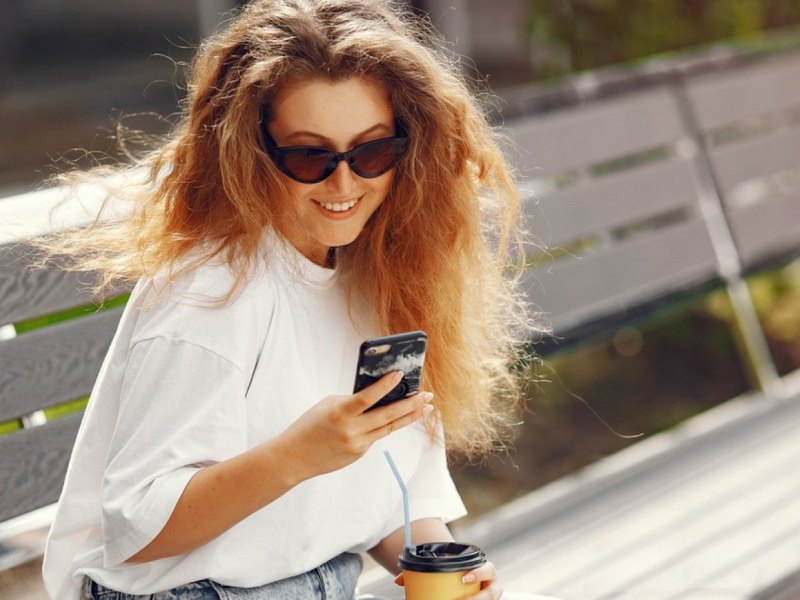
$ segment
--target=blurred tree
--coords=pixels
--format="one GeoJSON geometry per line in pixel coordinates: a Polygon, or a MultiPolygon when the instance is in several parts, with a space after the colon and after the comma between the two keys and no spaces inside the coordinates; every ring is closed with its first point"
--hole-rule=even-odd
{"type": "Polygon", "coordinates": [[[800,3],[796,0],[635,0],[529,0],[531,53],[538,78],[560,75],[622,62],[628,62],[664,53],[723,40],[734,40],[761,34],[767,31],[800,24],[800,3]]]}

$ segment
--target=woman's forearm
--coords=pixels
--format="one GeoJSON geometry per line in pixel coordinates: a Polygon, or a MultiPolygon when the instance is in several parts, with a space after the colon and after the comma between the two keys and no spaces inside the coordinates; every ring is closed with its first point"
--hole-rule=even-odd
{"type": "Polygon", "coordinates": [[[284,450],[284,446],[289,442],[286,436],[279,436],[228,460],[205,467],[192,477],[178,501],[169,519],[159,534],[139,552],[129,558],[127,562],[145,562],[186,553],[212,540],[261,508],[271,503],[302,481],[299,471],[287,457],[293,454],[284,450]]]}
{"type": "Polygon", "coordinates": [[[230,459],[202,469],[190,480],[162,531],[144,548],[127,560],[131,562],[144,562],[186,553],[212,540],[258,510],[272,502],[303,481],[318,475],[338,470],[360,458],[374,442],[422,417],[432,395],[420,393],[372,411],[365,411],[399,384],[402,374],[396,371],[386,375],[357,394],[346,396],[328,396],[312,407],[280,435],[230,459]]]}

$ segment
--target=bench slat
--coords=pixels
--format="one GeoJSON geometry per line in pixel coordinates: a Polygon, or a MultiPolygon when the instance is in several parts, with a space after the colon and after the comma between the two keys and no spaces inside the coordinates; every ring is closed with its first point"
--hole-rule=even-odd
{"type": "Polygon", "coordinates": [[[0,325],[17,322],[32,318],[91,303],[93,299],[90,289],[90,277],[86,274],[82,275],[60,271],[56,268],[41,270],[28,269],[31,262],[31,248],[22,244],[13,246],[8,245],[0,247],[0,325]]]}
{"type": "Polygon", "coordinates": [[[764,452],[739,456],[736,470],[714,462],[714,467],[723,469],[715,474],[704,464],[701,469],[641,487],[639,497],[620,499],[615,511],[604,518],[601,513],[579,533],[582,543],[564,540],[557,560],[539,576],[541,585],[556,586],[568,585],[578,568],[585,575],[581,579],[589,585],[593,573],[620,567],[620,573],[637,573],[660,564],[673,548],[684,548],[681,539],[687,538],[687,526],[691,526],[691,540],[707,540],[724,533],[728,522],[737,518],[736,512],[759,513],[758,507],[774,497],[785,497],[788,489],[794,489],[785,479],[785,460],[795,459],[800,451],[784,437],[781,443],[768,446],[779,453],[765,457],[764,452]],[[714,487],[687,485],[692,478],[713,478],[714,487]],[[636,561],[637,569],[621,570],[625,560],[636,561]],[[748,501],[740,503],[723,502],[724,498],[742,498],[748,501]],[[677,511],[664,510],[665,505],[680,507],[677,511]]]}
{"type": "Polygon", "coordinates": [[[796,56],[788,60],[780,60],[772,64],[764,63],[738,72],[690,80],[687,86],[687,94],[693,105],[699,126],[705,131],[716,129],[741,119],[769,112],[783,110],[800,104],[800,63],[796,56]]]}
{"type": "MultiPolygon", "coordinates": [[[[800,508],[800,480],[794,468],[800,458],[797,441],[800,430],[800,400],[796,399],[755,411],[746,399],[716,409],[700,420],[715,419],[715,414],[735,416],[709,434],[690,440],[679,430],[641,443],[587,470],[599,473],[596,478],[581,474],[556,484],[550,497],[548,487],[535,494],[543,498],[541,505],[526,512],[523,523],[495,523],[493,529],[514,528],[497,545],[489,540],[485,545],[503,568],[504,580],[509,589],[531,590],[563,597],[601,597],[615,589],[625,591],[618,598],[667,598],[681,589],[683,576],[690,582],[696,557],[698,583],[703,579],[702,573],[717,574],[717,568],[739,570],[739,582],[760,575],[749,564],[750,558],[768,543],[791,544],[784,534],[794,530],[793,544],[800,544],[795,516],[800,508]],[[667,450],[655,448],[649,456],[646,448],[661,445],[671,437],[676,445],[667,450]],[[645,459],[628,465],[623,457],[641,452],[645,459]],[[715,544],[719,546],[715,556],[700,556],[715,544]],[[661,590],[649,587],[663,573],[661,590]],[[602,463],[627,465],[618,470],[602,463]]],[[[773,571],[772,583],[790,573],[791,565],[784,565],[785,572],[773,571]]]]}
{"type": "Polygon", "coordinates": [[[642,304],[662,295],[684,290],[715,277],[718,267],[711,242],[703,224],[699,222],[688,222],[647,234],[641,238],[634,237],[625,242],[601,249],[595,254],[585,254],[576,259],[557,260],[550,266],[544,258],[543,264],[526,275],[522,285],[530,302],[547,314],[557,334],[565,331],[578,324],[642,304]]]}
{"type": "Polygon", "coordinates": [[[127,209],[125,204],[116,198],[109,198],[107,183],[116,188],[143,182],[147,174],[140,169],[111,176],[107,181],[92,183],[84,183],[73,186],[55,186],[16,196],[0,198],[0,246],[15,243],[61,230],[85,226],[101,215],[105,218],[115,218],[123,214],[127,209]]]}
{"type": "Polygon", "coordinates": [[[680,138],[685,130],[674,97],[667,89],[634,94],[611,101],[600,101],[575,109],[562,111],[535,119],[507,123],[507,129],[503,130],[520,148],[511,151],[511,158],[523,171],[523,175],[529,178],[547,176],[625,156],[669,144],[680,138]]]}
{"type": "Polygon", "coordinates": [[[4,521],[55,502],[59,497],[72,447],[79,427],[82,414],[74,414],[31,429],[14,432],[0,437],[0,521],[4,521]]]}
{"type": "Polygon", "coordinates": [[[0,421],[18,418],[23,415],[86,395],[90,392],[123,310],[115,308],[39,330],[0,342],[0,364],[4,365],[0,373],[0,421]]]}
{"type": "Polygon", "coordinates": [[[781,130],[769,135],[756,136],[722,146],[709,152],[711,162],[718,182],[724,193],[729,192],[739,184],[749,180],[762,178],[785,171],[797,172],[800,168],[800,126],[789,129],[781,130]]]}
{"type": "Polygon", "coordinates": [[[598,232],[606,232],[612,228],[629,225],[666,212],[695,205],[698,199],[691,166],[687,161],[671,160],[609,176],[544,196],[540,199],[530,198],[523,205],[528,230],[534,233],[549,248],[569,243],[598,232]]]}
{"type": "Polygon", "coordinates": [[[796,252],[800,249],[800,190],[794,192],[765,199],[755,204],[732,208],[728,212],[732,230],[743,264],[747,268],[773,258],[796,252]]]}
{"type": "MultiPolygon", "coordinates": [[[[797,501],[800,485],[796,484],[790,490],[775,497],[752,499],[753,505],[744,505],[746,498],[734,504],[723,505],[707,517],[707,521],[715,522],[721,527],[726,525],[715,512],[721,512],[725,508],[724,514],[733,513],[724,531],[720,531],[716,537],[705,539],[701,537],[689,538],[684,530],[684,537],[693,541],[682,548],[673,542],[668,552],[661,551],[661,560],[648,571],[641,574],[636,582],[631,585],[622,584],[617,589],[629,597],[648,597],[649,593],[655,593],[668,588],[674,593],[673,598],[684,598],[688,593],[705,591],[708,577],[732,571],[738,572],[740,583],[747,581],[745,589],[751,589],[752,582],[746,580],[759,576],[752,572],[749,562],[752,558],[784,536],[787,529],[797,528],[796,516],[800,510],[797,501]]],[[[640,557],[652,551],[648,548],[632,555],[640,557]]],[[[614,570],[626,568],[624,564],[616,566],[614,570]]],[[[613,590],[608,597],[617,597],[613,590]]],[[[795,464],[799,457],[794,455],[795,464]]]]}
{"type": "MultiPolygon", "coordinates": [[[[776,586],[776,582],[781,582],[797,574],[797,558],[800,547],[800,525],[795,518],[794,522],[777,536],[762,547],[751,553],[746,562],[747,566],[746,573],[741,569],[727,569],[721,573],[711,575],[707,580],[706,586],[712,589],[729,590],[755,589],[763,591],[776,586]]],[[[791,596],[781,596],[772,593],[751,597],[762,600],[781,598],[785,600],[798,597],[798,591],[796,588],[791,596]]]]}

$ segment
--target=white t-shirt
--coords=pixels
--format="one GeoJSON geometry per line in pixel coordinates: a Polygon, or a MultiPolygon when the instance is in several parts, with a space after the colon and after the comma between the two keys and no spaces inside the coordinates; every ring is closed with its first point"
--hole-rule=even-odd
{"type": "Polygon", "coordinates": [[[375,332],[351,322],[340,280],[335,271],[318,267],[293,250],[275,247],[265,265],[237,297],[221,309],[207,306],[229,289],[232,280],[228,267],[209,264],[169,284],[169,298],[154,294],[165,282],[140,282],[134,290],[93,390],[77,439],[45,555],[43,574],[48,593],[57,600],[77,600],[84,575],[110,588],[133,594],[148,594],[205,578],[240,587],[257,586],[305,572],[341,553],[365,551],[403,524],[402,495],[382,452],[389,449],[409,489],[411,518],[438,517],[450,522],[466,512],[449,474],[442,444],[431,444],[421,425],[408,426],[377,442],[361,459],[343,469],[305,481],[209,543],[186,554],[140,564],[123,562],[148,544],[162,529],[190,478],[205,465],[226,460],[278,434],[326,395],[351,393],[359,344],[375,332]]]}

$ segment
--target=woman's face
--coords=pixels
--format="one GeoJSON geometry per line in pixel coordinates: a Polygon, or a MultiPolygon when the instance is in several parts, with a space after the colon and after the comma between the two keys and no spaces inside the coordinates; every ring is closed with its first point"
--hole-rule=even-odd
{"type": "MultiPolygon", "coordinates": [[[[268,128],[276,146],[317,146],[344,153],[357,145],[395,135],[394,115],[385,89],[372,79],[354,78],[335,81],[323,78],[316,78],[292,84],[278,95],[273,106],[268,128]]],[[[332,175],[317,183],[309,184],[296,181],[283,174],[296,217],[287,234],[291,243],[309,259],[319,264],[325,264],[329,248],[352,243],[362,231],[367,221],[384,200],[390,188],[393,170],[374,178],[364,178],[356,175],[345,161],[340,161],[332,175]]]]}

